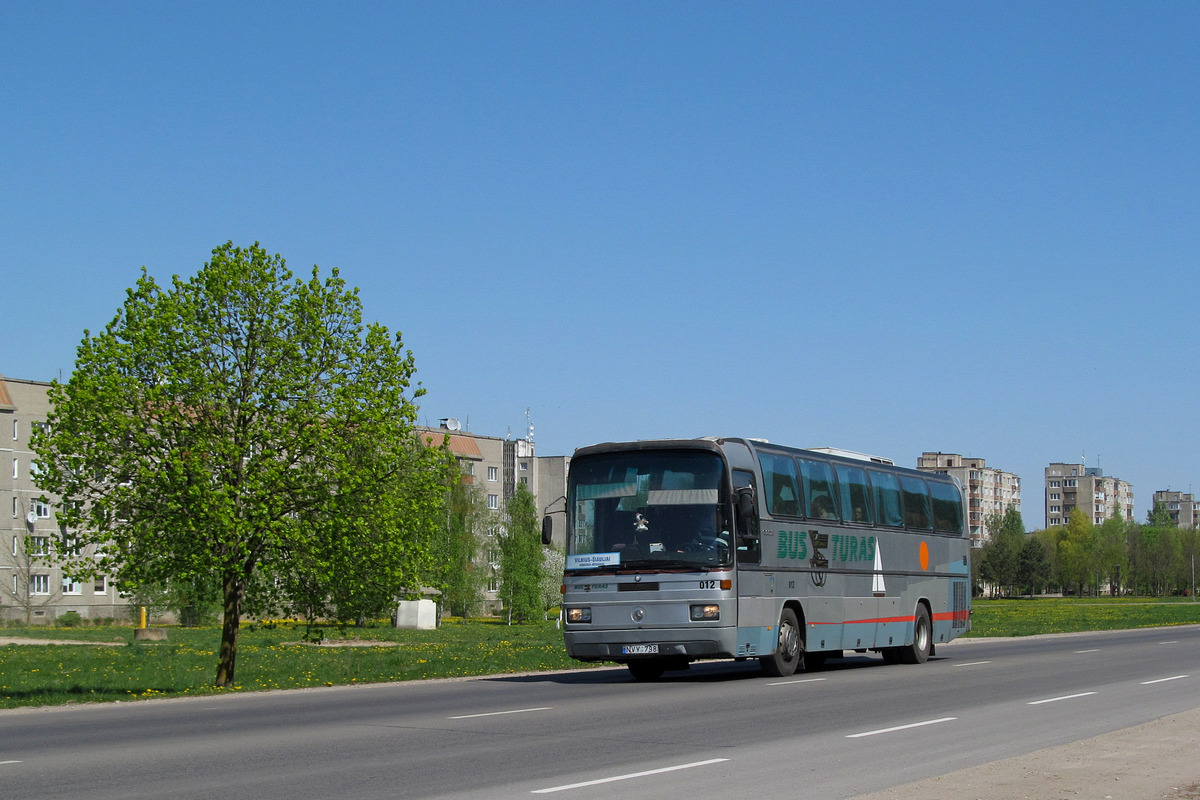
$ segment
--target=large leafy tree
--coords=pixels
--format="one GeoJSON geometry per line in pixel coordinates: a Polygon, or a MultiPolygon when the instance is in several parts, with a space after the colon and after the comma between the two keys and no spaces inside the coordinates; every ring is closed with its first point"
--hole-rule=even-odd
{"type": "Polygon", "coordinates": [[[40,486],[61,498],[60,519],[77,529],[97,568],[110,572],[129,590],[170,582],[214,586],[221,599],[223,620],[216,684],[234,685],[239,621],[256,592],[305,585],[309,593],[294,593],[283,602],[375,604],[405,587],[417,587],[429,569],[430,544],[439,520],[443,453],[420,446],[413,430],[421,388],[411,386],[415,362],[398,335],[377,324],[363,325],[358,290],[348,289],[336,270],[322,280],[315,266],[310,280],[294,280],[283,259],[256,244],[246,249],[227,243],[189,280],[176,276],[163,288],[145,270],[116,316],[100,334],[85,333],[70,381],[52,384],[49,429],[33,444],[43,464],[40,486]]]}

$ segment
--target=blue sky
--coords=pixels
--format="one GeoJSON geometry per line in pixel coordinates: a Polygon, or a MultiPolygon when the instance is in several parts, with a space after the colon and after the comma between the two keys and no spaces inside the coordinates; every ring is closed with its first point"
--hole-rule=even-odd
{"type": "Polygon", "coordinates": [[[1140,521],[1155,489],[1200,490],[1196,313],[1200,279],[1200,5],[1180,2],[930,3],[46,3],[0,4],[0,268],[4,289],[2,374],[39,380],[69,375],[83,330],[110,322],[144,264],[159,281],[195,272],[218,244],[260,242],[303,276],[315,263],[360,287],[367,317],[403,332],[423,385],[422,422],[455,415],[477,433],[522,436],[529,408],[540,455],[564,454],[593,441],[720,434],[879,453],[911,466],[925,449],[974,455],[1023,478],[1026,526],[1041,527],[1043,467],[1080,458],[1134,484],[1140,521]]]}

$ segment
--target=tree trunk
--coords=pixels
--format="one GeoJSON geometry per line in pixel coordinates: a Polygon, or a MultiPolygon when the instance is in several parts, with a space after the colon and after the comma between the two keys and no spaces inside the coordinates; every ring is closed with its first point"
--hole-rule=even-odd
{"type": "Polygon", "coordinates": [[[226,688],[233,688],[235,684],[235,667],[237,651],[237,637],[240,624],[240,615],[244,589],[242,582],[235,575],[227,575],[224,582],[224,604],[222,634],[215,685],[226,688]]]}

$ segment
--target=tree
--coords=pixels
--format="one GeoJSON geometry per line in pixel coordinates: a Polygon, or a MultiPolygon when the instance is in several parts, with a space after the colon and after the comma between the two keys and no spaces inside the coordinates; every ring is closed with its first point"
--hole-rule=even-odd
{"type": "Polygon", "coordinates": [[[543,546],[543,558],[540,590],[544,613],[561,605],[562,597],[563,576],[565,564],[565,556],[562,552],[551,546],[543,546]]]}
{"type": "Polygon", "coordinates": [[[1038,594],[1043,590],[1051,575],[1051,566],[1043,540],[1039,536],[1031,535],[1025,538],[1021,545],[1018,555],[1018,563],[1016,571],[1016,582],[1028,595],[1038,594]]]}
{"type": "Polygon", "coordinates": [[[483,537],[492,523],[493,512],[488,511],[482,492],[476,486],[462,482],[461,475],[455,475],[448,490],[439,561],[441,568],[438,584],[442,592],[442,602],[451,615],[468,616],[476,612],[482,603],[489,575],[485,565],[479,561],[484,548],[483,537]]]}
{"type": "Polygon", "coordinates": [[[1009,506],[1003,515],[997,514],[988,515],[985,524],[989,534],[989,543],[985,546],[979,574],[996,589],[1011,592],[1017,581],[1018,558],[1024,537],[1024,527],[1020,512],[1009,506]]]}
{"type": "Polygon", "coordinates": [[[34,437],[33,447],[45,467],[38,485],[60,497],[60,520],[77,529],[95,556],[90,566],[111,572],[130,591],[171,581],[218,587],[222,603],[222,634],[215,683],[234,686],[238,628],[242,615],[271,587],[307,584],[312,592],[291,599],[321,604],[328,595],[341,602],[349,586],[367,589],[376,598],[418,584],[430,570],[431,541],[440,511],[441,455],[420,445],[413,431],[420,388],[409,390],[415,362],[398,335],[377,324],[363,325],[358,290],[348,290],[336,269],[323,281],[316,266],[309,281],[295,280],[280,256],[227,243],[188,281],[174,275],[170,287],[160,287],[145,270],[114,319],[96,336],[86,330],[70,380],[50,386],[49,428],[34,437]]]}
{"type": "Polygon", "coordinates": [[[518,484],[513,497],[506,502],[506,523],[500,537],[500,595],[506,607],[509,624],[514,621],[525,622],[534,619],[545,611],[541,591],[543,557],[536,508],[536,500],[524,484],[518,484]]]}
{"type": "Polygon", "coordinates": [[[1067,585],[1074,584],[1081,595],[1084,590],[1084,584],[1094,575],[1092,562],[1094,551],[1094,526],[1081,509],[1074,508],[1057,544],[1060,575],[1064,590],[1067,585]]]}
{"type": "Polygon", "coordinates": [[[1104,576],[1110,587],[1111,594],[1116,597],[1121,591],[1122,574],[1128,574],[1128,561],[1126,553],[1126,522],[1118,510],[1098,527],[1095,534],[1095,562],[1100,574],[1104,576]]]}

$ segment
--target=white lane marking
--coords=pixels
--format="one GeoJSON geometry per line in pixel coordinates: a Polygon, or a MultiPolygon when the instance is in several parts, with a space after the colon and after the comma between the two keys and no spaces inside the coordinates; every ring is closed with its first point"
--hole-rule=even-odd
{"type": "Polygon", "coordinates": [[[882,729],[854,734],[848,735],[845,738],[859,738],[901,731],[919,727],[942,723],[956,720],[956,717],[946,717],[882,729]]]}
{"type": "Polygon", "coordinates": [[[1179,640],[1169,640],[1171,641],[1166,641],[1160,642],[1158,643],[1164,645],[1167,644],[1177,644],[1179,640]]]}
{"type": "Polygon", "coordinates": [[[773,686],[790,685],[823,681],[827,678],[810,678],[806,679],[801,679],[768,683],[765,685],[773,686]]]}
{"type": "Polygon", "coordinates": [[[448,719],[466,719],[493,716],[523,713],[536,711],[551,710],[552,707],[538,707],[534,708],[528,708],[503,711],[481,713],[448,717],[448,719]]]}
{"type": "Polygon", "coordinates": [[[709,765],[729,761],[727,758],[716,758],[702,761],[616,776],[589,781],[534,790],[530,793],[545,794],[587,787],[681,770],[709,765]]]}
{"type": "Polygon", "coordinates": [[[1190,677],[1190,675],[1178,675],[1176,676],[1141,682],[1141,685],[1149,685],[1171,681],[1190,677]]]}
{"type": "Polygon", "coordinates": [[[1055,702],[1063,700],[1067,700],[1080,698],[1097,694],[1098,693],[1094,692],[1087,692],[1065,696],[1058,697],[1029,702],[1028,705],[1036,705],[1055,702]]]}
{"type": "Polygon", "coordinates": [[[962,667],[983,665],[993,663],[990,661],[979,661],[975,662],[970,662],[959,664],[953,664],[950,666],[958,667],[962,667]]]}
{"type": "Polygon", "coordinates": [[[7,761],[0,761],[0,765],[4,765],[19,764],[24,762],[17,760],[9,760],[7,761]]]}
{"type": "Polygon", "coordinates": [[[1101,651],[1097,648],[1093,649],[1077,650],[1073,652],[1076,654],[1083,654],[1099,652],[1101,651]]]}

